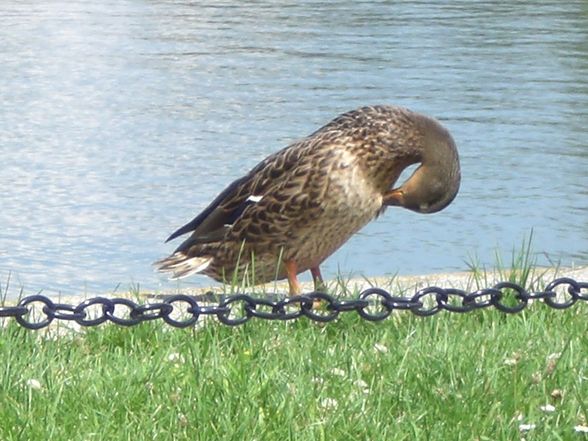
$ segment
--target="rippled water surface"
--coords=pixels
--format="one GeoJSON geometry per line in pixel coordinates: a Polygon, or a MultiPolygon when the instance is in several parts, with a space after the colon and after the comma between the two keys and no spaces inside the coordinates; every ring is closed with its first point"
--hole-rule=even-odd
{"type": "MultiPolygon", "coordinates": [[[[588,4],[584,2],[382,2],[340,1],[253,2],[107,1],[94,2],[58,1],[47,2],[3,1],[0,6],[0,280],[3,289],[10,273],[12,294],[23,286],[26,292],[105,292],[134,284],[153,290],[178,286],[153,272],[150,263],[172,251],[176,244],[163,244],[168,234],[200,212],[217,193],[268,154],[308,134],[342,112],[367,104],[399,104],[437,117],[451,130],[461,152],[463,181],[460,195],[447,210],[428,216],[393,208],[367,227],[327,261],[323,271],[330,277],[338,271],[369,276],[461,270],[474,255],[480,263],[492,265],[497,247],[508,255],[533,230],[533,246],[541,263],[588,264],[588,4]]],[[[208,285],[211,280],[198,275],[179,286],[208,285]]]]}

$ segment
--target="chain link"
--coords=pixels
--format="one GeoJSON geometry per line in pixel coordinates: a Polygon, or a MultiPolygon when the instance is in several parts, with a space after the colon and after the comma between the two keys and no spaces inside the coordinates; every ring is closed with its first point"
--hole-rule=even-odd
{"type": "Polygon", "coordinates": [[[163,302],[139,304],[129,299],[97,297],[83,301],[77,305],[55,303],[46,296],[36,295],[25,297],[16,306],[0,307],[0,318],[13,317],[18,324],[28,329],[39,329],[47,327],[55,320],[72,321],[84,327],[99,325],[107,321],[123,326],[133,326],[146,321],[161,319],[170,326],[183,328],[195,325],[203,316],[214,316],[222,323],[231,326],[241,325],[253,318],[269,320],[293,320],[304,316],[316,322],[329,322],[337,319],[340,313],[356,311],[363,319],[370,321],[383,321],[395,310],[407,310],[418,316],[432,316],[443,310],[455,313],[465,313],[493,306],[500,311],[510,314],[518,313],[527,307],[530,301],[540,301],[555,309],[567,309],[579,301],[588,301],[588,282],[579,282],[569,278],[557,278],[547,285],[544,291],[528,292],[520,285],[510,282],[501,282],[490,288],[481,289],[470,293],[460,289],[431,286],[419,290],[411,297],[395,296],[383,289],[374,287],[363,290],[356,299],[343,299],[321,292],[315,292],[281,299],[276,295],[266,298],[256,298],[246,294],[217,297],[218,301],[214,306],[214,295],[208,293],[203,296],[190,296],[182,294],[158,297],[164,298],[163,302]]]}

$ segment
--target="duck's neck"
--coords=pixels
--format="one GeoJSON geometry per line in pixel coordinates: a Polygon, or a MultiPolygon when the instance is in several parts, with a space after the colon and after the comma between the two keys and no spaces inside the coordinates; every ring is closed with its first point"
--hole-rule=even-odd
{"type": "Polygon", "coordinates": [[[409,155],[410,163],[417,163],[421,164],[409,178],[398,188],[392,191],[395,196],[390,199],[390,205],[399,205],[417,212],[428,213],[439,211],[448,205],[456,196],[460,183],[460,168],[457,150],[454,142],[449,132],[436,121],[421,115],[414,115],[415,126],[421,136],[420,142],[411,146],[409,155]]]}

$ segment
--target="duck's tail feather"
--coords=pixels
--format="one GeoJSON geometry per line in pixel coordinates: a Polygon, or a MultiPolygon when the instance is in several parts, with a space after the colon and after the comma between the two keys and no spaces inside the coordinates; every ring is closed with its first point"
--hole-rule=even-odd
{"type": "Polygon", "coordinates": [[[154,263],[154,264],[159,272],[167,272],[171,273],[170,279],[178,279],[190,276],[190,275],[204,271],[211,263],[214,257],[209,256],[190,256],[180,251],[174,253],[168,257],[154,263]]]}

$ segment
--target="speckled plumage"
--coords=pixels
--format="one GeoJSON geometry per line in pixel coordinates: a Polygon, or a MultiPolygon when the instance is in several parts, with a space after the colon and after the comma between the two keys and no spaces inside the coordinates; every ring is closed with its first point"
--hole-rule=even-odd
{"type": "Polygon", "coordinates": [[[220,281],[231,279],[236,268],[241,275],[246,266],[254,266],[255,282],[260,283],[291,276],[283,262],[294,262],[295,273],[316,268],[354,234],[389,205],[396,205],[422,212],[439,211],[452,201],[458,189],[460,180],[459,161],[454,142],[448,132],[435,120],[399,107],[371,105],[343,114],[309,136],[269,156],[243,177],[233,182],[195,219],[172,234],[168,240],[190,232],[191,236],[180,245],[172,255],[156,263],[161,271],[170,271],[173,277],[182,277],[198,271],[220,281]],[[408,165],[421,162],[420,166],[401,188],[391,189],[401,173],[408,165]]]}

